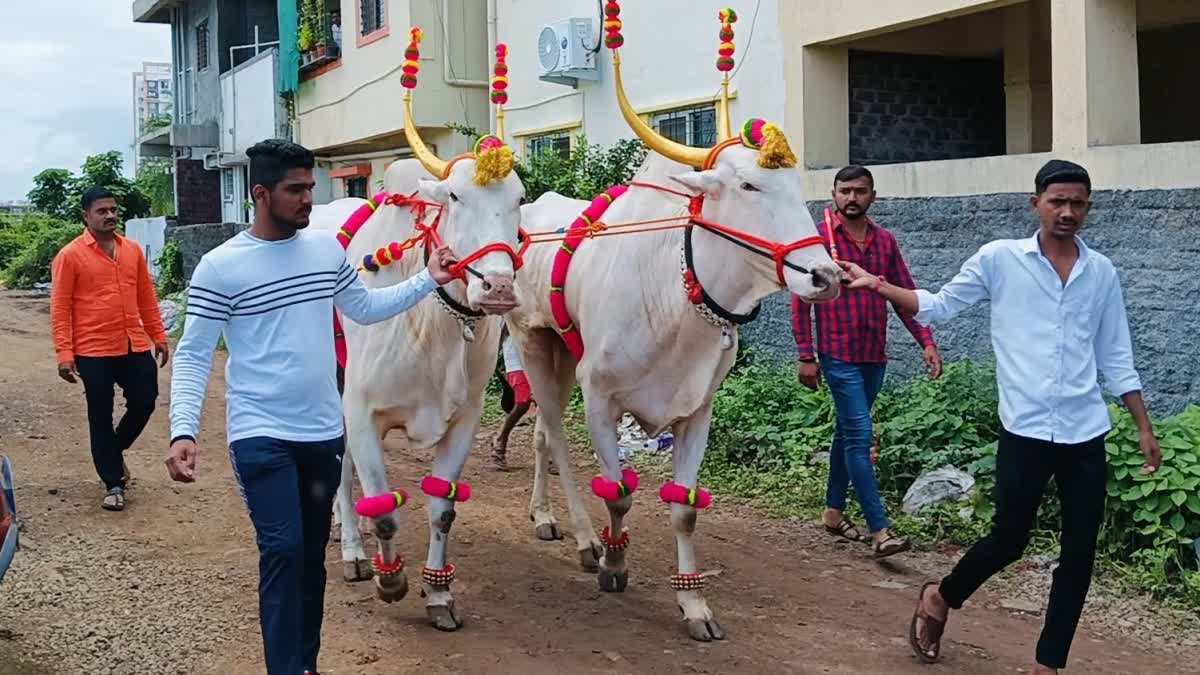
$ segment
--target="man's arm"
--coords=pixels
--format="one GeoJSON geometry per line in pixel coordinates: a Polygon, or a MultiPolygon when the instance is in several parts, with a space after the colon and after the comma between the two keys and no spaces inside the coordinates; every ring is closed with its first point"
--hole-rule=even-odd
{"type": "Polygon", "coordinates": [[[147,334],[155,345],[166,345],[167,337],[162,321],[157,297],[152,278],[149,273],[148,264],[140,248],[134,247],[138,252],[139,261],[138,284],[137,290],[139,311],[142,322],[147,334]]]}
{"type": "Polygon", "coordinates": [[[989,296],[987,272],[988,264],[988,248],[981,249],[964,263],[959,273],[935,295],[923,289],[912,290],[901,287],[868,273],[854,263],[840,262],[850,279],[850,288],[869,288],[876,291],[900,310],[914,314],[915,320],[923,324],[928,324],[948,320],[989,296]]]}
{"type": "Polygon", "coordinates": [[[810,360],[816,357],[812,339],[811,316],[811,305],[802,300],[798,295],[792,294],[791,298],[792,316],[792,329],[800,360],[810,360]]]}
{"type": "Polygon", "coordinates": [[[73,323],[73,293],[76,275],[76,262],[70,250],[64,248],[54,257],[51,267],[51,319],[53,343],[58,365],[74,362],[73,323]]]}
{"type": "Polygon", "coordinates": [[[1141,396],[1142,383],[1134,364],[1132,344],[1125,303],[1119,278],[1114,270],[1102,303],[1102,311],[1093,347],[1098,367],[1104,376],[1106,387],[1112,395],[1121,398],[1135,420],[1141,434],[1153,434],[1153,427],[1141,396]]]}
{"type": "Polygon", "coordinates": [[[214,351],[217,341],[229,318],[230,310],[227,296],[223,294],[219,276],[207,259],[202,259],[194,272],[188,294],[184,330],[177,347],[171,381],[170,418],[171,443],[180,438],[196,439],[214,351]]]}
{"type": "Polygon", "coordinates": [[[367,289],[358,274],[344,261],[338,273],[334,299],[336,308],[359,325],[371,324],[388,319],[411,308],[438,286],[428,269],[424,269],[403,282],[387,287],[367,289]]]}
{"type": "MultiPolygon", "coordinates": [[[[909,290],[916,290],[916,285],[900,251],[898,243],[893,240],[892,253],[887,263],[887,279],[897,286],[909,290]]],[[[913,312],[904,310],[898,305],[893,303],[893,308],[895,312],[922,349],[936,346],[931,329],[916,321],[913,312]]]]}

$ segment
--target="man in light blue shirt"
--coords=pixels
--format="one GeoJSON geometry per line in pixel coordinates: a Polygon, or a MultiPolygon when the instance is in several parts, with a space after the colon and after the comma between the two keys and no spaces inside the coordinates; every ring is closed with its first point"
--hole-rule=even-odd
{"type": "Polygon", "coordinates": [[[1051,588],[1045,624],[1037,646],[1035,674],[1056,673],[1064,667],[1091,580],[1096,541],[1103,514],[1106,491],[1105,437],[1112,425],[1096,374],[1103,373],[1108,392],[1122,400],[1137,422],[1146,473],[1156,471],[1161,462],[1160,449],[1142,399],[1140,378],[1134,366],[1130,333],[1118,274],[1109,258],[1088,248],[1077,234],[1091,205],[1091,181],[1086,169],[1072,162],[1052,159],[1037,174],[1031,203],[1040,218],[1040,229],[1030,238],[989,242],[963,264],[960,272],[937,293],[899,288],[851,263],[842,263],[853,288],[871,288],[924,324],[947,321],[983,299],[991,302],[991,340],[996,357],[1001,425],[996,464],[995,515],[991,532],[971,547],[947,577],[924,585],[909,633],[913,650],[923,662],[936,661],[949,608],[958,609],[986,580],[1022,555],[1048,479],[1055,477],[1062,506],[1061,554],[1051,588]]]}

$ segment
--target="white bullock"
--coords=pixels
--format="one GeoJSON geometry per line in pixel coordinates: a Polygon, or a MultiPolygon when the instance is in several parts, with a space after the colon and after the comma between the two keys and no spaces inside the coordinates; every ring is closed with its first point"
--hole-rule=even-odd
{"type": "MultiPolygon", "coordinates": [[[[418,160],[399,160],[390,166],[383,181],[386,194],[403,197],[418,191],[420,198],[437,204],[428,205],[423,223],[431,226],[442,208],[436,232],[468,266],[463,278],[440,288],[439,295],[388,321],[363,327],[343,318],[347,350],[344,398],[348,447],[337,503],[347,580],[364,580],[374,575],[378,598],[390,603],[408,592],[403,559],[391,541],[398,528],[396,506],[385,470],[382,441],[389,430],[401,430],[409,448],[435,448],[432,470],[420,486],[429,496],[430,541],[422,576],[427,613],[435,628],[454,631],[463,624],[450,591],[455,569],[447,560],[447,536],[455,518],[455,502],[469,498],[469,488],[458,481],[480,425],[485,388],[498,360],[501,315],[514,307],[513,281],[523,187],[513,171],[510,149],[493,144],[474,154],[447,163],[434,156],[421,142],[412,119],[410,98],[405,99],[405,132],[418,160]],[[379,551],[369,569],[355,511],[372,518],[379,551]],[[352,467],[357,470],[365,500],[352,505],[352,467]],[[381,498],[388,506],[378,509],[381,498]]],[[[372,254],[379,269],[360,272],[367,287],[390,286],[419,272],[426,265],[421,244],[391,263],[378,264],[378,250],[416,233],[412,204],[383,203],[354,234],[346,251],[352,266],[372,254]]],[[[353,202],[339,201],[313,213],[314,227],[340,229],[353,202]]]]}
{"type": "MultiPolygon", "coordinates": [[[[551,231],[574,221],[587,206],[591,222],[611,200],[601,219],[611,225],[686,216],[692,203],[707,226],[627,234],[530,248],[517,286],[518,308],[504,317],[518,347],[540,411],[535,437],[536,464],[530,512],[539,539],[559,536],[546,491],[548,453],[552,453],[568,503],[576,544],[585,569],[599,554],[599,587],[606,592],[623,592],[628,580],[625,549],[630,540],[622,522],[631,505],[638,476],[619,464],[617,424],[627,410],[652,437],[670,428],[674,433],[673,479],[659,491],[670,507],[678,554],[678,573],[670,578],[691,637],[706,641],[725,637],[703,595],[692,538],[698,512],[711,498],[696,484],[709,433],[713,395],[735,362],[738,324],[752,317],[765,297],[784,288],[815,304],[838,296],[842,274],[823,246],[801,190],[801,176],[781,131],[758,120],[745,126],[746,141],[730,140],[713,150],[687,147],[662,138],[640,120],[626,99],[621,82],[619,57],[613,56],[619,104],[628,124],[653,150],[624,194],[592,204],[548,193],[522,209],[522,225],[531,232],[551,231]],[[563,427],[564,408],[576,383],[582,387],[587,423],[601,469],[591,489],[606,501],[611,521],[598,539],[575,487],[563,427]],[[568,343],[581,339],[583,352],[578,360],[568,343]],[[554,295],[566,301],[556,309],[554,295]]],[[[727,99],[721,103],[720,133],[729,138],[727,99]]]]}

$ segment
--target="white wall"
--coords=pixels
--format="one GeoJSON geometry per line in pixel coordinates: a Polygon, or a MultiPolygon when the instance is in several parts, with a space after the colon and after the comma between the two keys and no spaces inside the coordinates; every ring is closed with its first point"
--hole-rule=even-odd
{"type": "Polygon", "coordinates": [[[158,258],[165,243],[165,230],[167,221],[165,217],[130,219],[125,222],[125,231],[127,238],[138,243],[146,256],[149,269],[152,276],[157,279],[159,273],[158,266],[158,258]]]}
{"type": "MultiPolygon", "coordinates": [[[[509,44],[509,103],[506,107],[506,139],[521,151],[521,132],[579,122],[590,143],[608,145],[621,138],[633,138],[617,107],[613,80],[612,52],[601,44],[598,58],[600,77],[598,81],[581,80],[578,89],[538,80],[537,39],[542,25],[569,16],[592,17],[596,39],[603,28],[598,5],[594,0],[498,0],[498,41],[509,44]]],[[[700,98],[717,99],[722,75],[716,70],[720,9],[729,5],[728,0],[658,0],[654,2],[626,2],[622,4],[624,46],[620,49],[626,94],[637,110],[691,102],[700,98]]],[[[747,117],[763,117],[782,124],[786,98],[783,83],[783,58],[778,20],[778,0],[741,3],[738,21],[734,25],[737,64],[741,66],[730,87],[737,95],[730,107],[735,130],[747,117]],[[755,5],[759,14],[751,36],[755,5]]]]}
{"type": "Polygon", "coordinates": [[[221,152],[241,154],[249,147],[262,140],[276,137],[278,133],[276,116],[279,104],[275,88],[277,50],[272,48],[221,76],[221,152]],[[236,135],[230,132],[236,128],[236,135]]]}

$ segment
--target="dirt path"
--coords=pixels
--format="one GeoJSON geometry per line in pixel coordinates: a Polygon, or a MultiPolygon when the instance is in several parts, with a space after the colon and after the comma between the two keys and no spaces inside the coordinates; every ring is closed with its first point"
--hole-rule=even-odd
{"type": "MultiPolygon", "coordinates": [[[[697,546],[703,569],[720,570],[707,595],[730,640],[706,645],[688,640],[666,581],[674,566],[674,545],[666,511],[651,488],[638,492],[631,516],[630,586],[624,595],[600,594],[594,577],[579,570],[572,544],[536,542],[526,512],[530,479],[527,427],[515,434],[508,474],[488,470],[485,452],[476,451],[464,475],[476,495],[459,510],[450,550],[460,578],[453,588],[468,623],[459,633],[440,633],[427,626],[422,602],[415,591],[395,606],[376,602],[371,587],[341,582],[340,549],[332,542],[328,551],[329,582],[321,668],[323,673],[757,673],[1013,673],[1028,669],[1042,618],[999,610],[986,590],[953,618],[941,665],[932,670],[915,662],[904,639],[916,587],[932,570],[913,569],[915,558],[878,566],[861,551],[835,545],[805,522],[770,521],[746,509],[719,503],[699,520],[697,546]]],[[[223,358],[218,359],[205,408],[198,482],[190,487],[172,484],[163,467],[169,370],[162,372],[160,405],[144,436],[127,456],[135,479],[126,512],[115,514],[99,510],[100,488],[90,462],[82,390],[58,380],[53,367],[45,299],[6,292],[0,295],[0,352],[0,449],[15,462],[25,547],[0,587],[0,673],[262,673],[257,617],[257,561],[252,531],[233,481],[223,442],[223,358]]],[[[1075,643],[1071,673],[1196,673],[1185,650],[1151,651],[1118,636],[1083,631],[1075,643]]],[[[428,535],[423,502],[416,500],[403,517],[400,549],[413,561],[423,560],[428,535]]],[[[415,494],[429,458],[389,443],[392,481],[415,494]]],[[[597,523],[603,509],[596,499],[588,499],[597,523]]],[[[555,482],[559,518],[566,513],[555,482]]],[[[595,471],[581,459],[581,478],[595,471]]]]}

